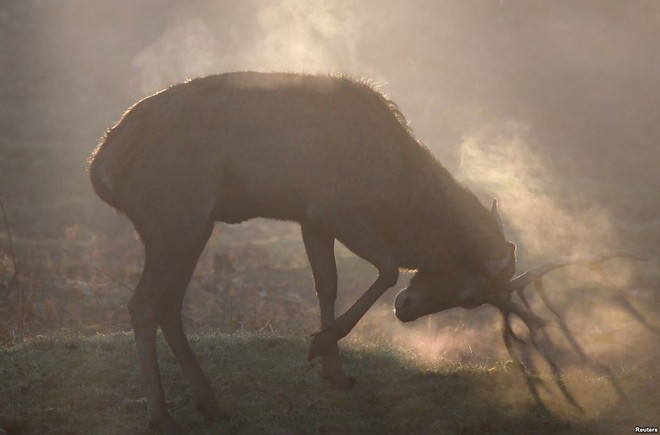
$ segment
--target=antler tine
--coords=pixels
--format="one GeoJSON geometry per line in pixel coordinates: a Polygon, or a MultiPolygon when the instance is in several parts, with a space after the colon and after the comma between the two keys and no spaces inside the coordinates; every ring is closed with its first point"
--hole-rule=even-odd
{"type": "MultiPolygon", "coordinates": [[[[523,321],[529,330],[531,343],[535,349],[551,369],[554,381],[564,398],[574,407],[582,413],[584,410],[575,399],[564,383],[562,371],[557,364],[546,352],[539,344],[537,337],[538,333],[544,329],[545,321],[530,311],[525,309],[514,302],[508,297],[498,298],[492,302],[500,311],[504,318],[503,337],[507,350],[516,363],[521,364],[515,353],[511,339],[514,339],[520,343],[528,344],[514,334],[510,322],[510,315],[514,314],[523,321]]],[[[535,385],[523,365],[521,367],[535,398],[538,393],[535,385]]],[[[551,343],[549,337],[544,334],[545,339],[551,343]]]]}
{"type": "Polygon", "coordinates": [[[578,255],[556,258],[526,272],[511,280],[504,288],[509,293],[523,289],[532,282],[537,281],[546,274],[556,269],[571,265],[584,265],[593,268],[597,268],[605,261],[612,258],[629,258],[639,260],[646,260],[646,258],[623,251],[614,252],[592,255],[578,255]]]}
{"type": "Polygon", "coordinates": [[[615,390],[620,397],[625,397],[623,390],[614,376],[611,370],[605,365],[589,357],[577,340],[575,336],[557,310],[549,301],[545,293],[542,283],[542,279],[539,278],[533,281],[534,288],[537,292],[542,300],[551,312],[556,316],[559,327],[564,337],[583,362],[594,368],[596,370],[604,374],[615,390]]]}
{"type": "MultiPolygon", "coordinates": [[[[517,336],[513,330],[511,323],[511,318],[510,313],[506,313],[503,311],[501,311],[503,315],[504,328],[503,332],[505,335],[505,344],[507,337],[513,338],[516,341],[522,344],[529,344],[517,336]]],[[[510,355],[511,353],[510,349],[509,351],[510,355]]]]}
{"type": "Polygon", "coordinates": [[[493,199],[491,209],[491,213],[493,216],[502,235],[505,235],[503,221],[499,212],[498,207],[498,203],[497,199],[493,199]]]}
{"type": "Polygon", "coordinates": [[[505,346],[515,366],[519,368],[524,378],[530,392],[539,409],[549,416],[550,412],[541,398],[539,392],[539,386],[543,387],[544,386],[540,379],[534,375],[529,371],[528,366],[533,369],[533,362],[523,354],[523,358],[526,360],[524,364],[517,355],[514,349],[512,338],[524,344],[528,344],[521,340],[514,334],[510,324],[510,316],[504,308],[498,306],[503,316],[504,326],[502,331],[502,335],[505,346]]]}
{"type": "Polygon", "coordinates": [[[539,328],[545,325],[545,321],[531,312],[517,304],[508,297],[499,297],[489,303],[498,308],[505,318],[505,327],[510,334],[519,342],[524,342],[514,335],[510,325],[510,315],[514,314],[523,321],[530,331],[531,334],[535,334],[539,328]]]}
{"type": "Polygon", "coordinates": [[[550,302],[545,292],[542,282],[542,278],[540,277],[533,281],[533,286],[537,293],[540,297],[543,302],[548,308],[558,319],[563,319],[559,313],[550,302]]]}
{"type": "Polygon", "coordinates": [[[525,293],[524,292],[524,288],[521,288],[517,290],[516,291],[520,299],[528,310],[531,312],[533,312],[531,305],[526,297],[525,293]]]}
{"type": "MultiPolygon", "coordinates": [[[[557,364],[546,352],[540,345],[537,340],[536,336],[533,332],[530,336],[533,346],[550,367],[552,372],[552,377],[555,383],[560,390],[564,398],[581,413],[585,413],[582,407],[576,400],[572,393],[568,389],[563,379],[563,373],[557,364]]],[[[544,339],[552,345],[552,343],[546,334],[544,339]]]]}

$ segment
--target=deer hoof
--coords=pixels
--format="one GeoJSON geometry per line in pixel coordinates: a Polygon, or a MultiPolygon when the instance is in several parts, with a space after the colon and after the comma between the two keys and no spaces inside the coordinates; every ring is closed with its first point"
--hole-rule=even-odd
{"type": "Polygon", "coordinates": [[[200,412],[204,415],[205,420],[210,423],[221,422],[225,422],[230,420],[229,414],[220,409],[214,397],[196,401],[196,410],[200,412]]]}
{"type": "Polygon", "coordinates": [[[308,355],[308,361],[311,361],[317,358],[325,355],[333,349],[333,345],[337,342],[336,334],[330,329],[325,329],[321,331],[313,334],[313,336],[308,355]]]}
{"type": "Polygon", "coordinates": [[[158,432],[162,434],[169,435],[178,435],[182,433],[181,429],[175,421],[169,415],[166,417],[164,417],[157,420],[152,419],[149,423],[149,428],[158,432]]]}
{"type": "Polygon", "coordinates": [[[326,381],[330,383],[334,389],[342,391],[347,391],[352,389],[357,383],[356,377],[350,376],[346,376],[342,374],[338,375],[331,375],[322,371],[321,374],[321,378],[326,381]]]}

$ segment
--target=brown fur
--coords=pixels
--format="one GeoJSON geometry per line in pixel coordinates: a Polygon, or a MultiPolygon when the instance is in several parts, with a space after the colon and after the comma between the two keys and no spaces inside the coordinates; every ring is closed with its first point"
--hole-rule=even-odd
{"type": "Polygon", "coordinates": [[[413,135],[405,119],[394,103],[379,93],[368,83],[341,77],[246,72],[225,74],[198,79],[174,86],[135,104],[106,135],[91,159],[90,174],[97,193],[108,203],[131,217],[131,211],[153,190],[165,190],[171,201],[199,188],[198,181],[214,191],[213,220],[236,222],[259,216],[298,221],[327,208],[361,208],[396,251],[401,266],[412,269],[430,268],[463,246],[469,250],[466,240],[493,234],[493,220],[472,194],[457,184],[449,173],[413,135]],[[107,182],[99,174],[102,166],[107,182]]]}
{"type": "Polygon", "coordinates": [[[211,76],[179,84],[136,103],[106,135],[92,156],[89,169],[94,189],[103,200],[129,217],[145,244],[145,264],[142,277],[129,304],[152,427],[173,433],[177,427],[167,411],[157,365],[155,334],[159,325],[191,384],[200,410],[210,419],[223,418],[209,384],[189,346],[182,327],[181,308],[184,292],[215,221],[233,223],[256,217],[299,221],[320,302],[322,331],[313,337],[308,358],[323,357],[321,376],[341,388],[348,388],[356,381],[344,375],[336,343],[350,331],[371,306],[387,290],[397,283],[399,267],[419,270],[410,287],[396,297],[397,316],[404,322],[448,307],[475,303],[492,278],[487,263],[508,253],[507,244],[490,213],[437,162],[426,147],[416,140],[398,107],[367,83],[342,77],[244,72],[211,76]],[[343,315],[335,318],[337,275],[334,254],[335,239],[378,268],[378,279],[343,315]]]}

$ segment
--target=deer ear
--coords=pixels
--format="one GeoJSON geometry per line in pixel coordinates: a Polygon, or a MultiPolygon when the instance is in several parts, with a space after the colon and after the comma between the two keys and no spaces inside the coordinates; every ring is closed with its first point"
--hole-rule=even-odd
{"type": "Polygon", "coordinates": [[[486,274],[491,280],[506,275],[508,280],[515,272],[515,267],[516,263],[515,252],[516,247],[514,243],[510,242],[507,242],[507,252],[502,258],[487,260],[485,263],[485,270],[486,274]]]}
{"type": "Polygon", "coordinates": [[[491,208],[491,213],[496,222],[502,236],[504,236],[504,231],[503,222],[498,210],[498,203],[497,199],[493,199],[492,205],[491,208]]]}

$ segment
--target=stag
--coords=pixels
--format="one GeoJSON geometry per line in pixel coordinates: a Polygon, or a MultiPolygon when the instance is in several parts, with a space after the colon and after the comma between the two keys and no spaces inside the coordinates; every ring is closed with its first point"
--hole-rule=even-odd
{"type": "MultiPolygon", "coordinates": [[[[272,73],[236,72],[196,79],[170,87],[135,104],[105,136],[91,158],[89,169],[92,186],[101,199],[130,218],[145,247],[144,270],[129,304],[151,427],[172,434],[178,428],[167,410],[157,363],[155,337],[159,326],[192,387],[198,409],[210,420],[226,419],[184,333],[181,316],[183,295],[215,222],[236,223],[259,217],[299,222],[320,305],[321,330],[313,336],[307,359],[321,358],[321,377],[338,388],[349,389],[356,380],[344,373],[338,352],[337,341],[345,337],[382,294],[397,283],[400,267],[417,271],[408,288],[399,293],[395,302],[396,317],[405,322],[453,307],[472,308],[487,302],[499,308],[506,318],[517,314],[533,332],[543,323],[532,313],[509,298],[555,267],[582,261],[599,263],[602,257],[570,258],[533,270],[512,280],[515,269],[515,245],[505,239],[495,207],[490,212],[433,157],[430,151],[417,140],[396,105],[368,83],[343,77],[272,73]],[[336,318],[337,273],[334,255],[335,239],[377,268],[378,277],[348,310],[336,318]]],[[[516,337],[506,321],[505,342],[516,337]]]]}

